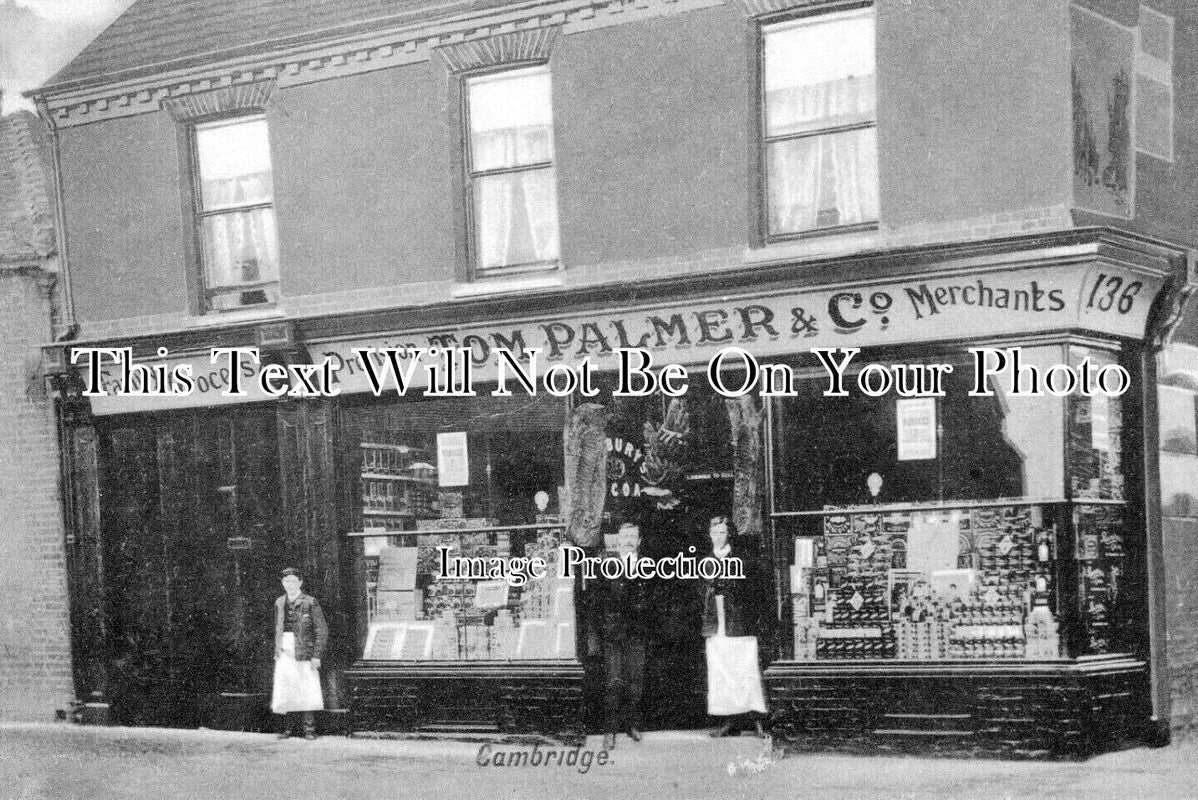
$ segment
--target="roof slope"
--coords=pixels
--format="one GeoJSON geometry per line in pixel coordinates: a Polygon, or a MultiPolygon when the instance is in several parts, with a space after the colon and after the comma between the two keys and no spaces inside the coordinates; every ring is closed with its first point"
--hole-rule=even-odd
{"type": "Polygon", "coordinates": [[[43,124],[37,117],[25,110],[0,118],[0,263],[38,260],[52,254],[55,249],[48,136],[43,124]]]}
{"type": "Polygon", "coordinates": [[[138,0],[48,82],[43,89],[66,84],[91,84],[168,65],[180,67],[209,60],[261,51],[324,34],[347,33],[386,23],[403,24],[424,18],[431,19],[473,9],[505,5],[512,0],[138,0]]]}

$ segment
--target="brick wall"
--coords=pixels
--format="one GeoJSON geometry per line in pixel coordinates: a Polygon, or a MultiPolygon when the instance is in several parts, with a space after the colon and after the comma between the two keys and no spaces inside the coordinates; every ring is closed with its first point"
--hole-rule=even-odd
{"type": "Polygon", "coordinates": [[[33,276],[0,271],[0,412],[0,668],[0,720],[53,720],[55,709],[65,709],[73,697],[62,515],[59,497],[57,445],[52,405],[45,397],[39,370],[39,346],[50,339],[49,305],[33,276]]]}
{"type": "Polygon", "coordinates": [[[1172,734],[1175,739],[1191,736],[1198,730],[1198,445],[1195,396],[1198,385],[1198,348],[1188,345],[1173,345],[1164,355],[1160,372],[1163,383],[1159,388],[1161,443],[1161,484],[1163,520],[1163,544],[1165,569],[1166,633],[1172,734]]]}

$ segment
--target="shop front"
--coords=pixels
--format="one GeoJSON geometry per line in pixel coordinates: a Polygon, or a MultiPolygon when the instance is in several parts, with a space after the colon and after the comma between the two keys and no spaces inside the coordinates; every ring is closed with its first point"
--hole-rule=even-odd
{"type": "MultiPolygon", "coordinates": [[[[1143,442],[1153,435],[1151,353],[1190,277],[1176,253],[1150,242],[1095,229],[974,246],[755,268],[697,283],[681,280],[417,309],[410,314],[370,313],[179,337],[173,357],[207,379],[182,397],[92,397],[87,413],[63,416],[77,538],[72,553],[76,650],[86,654],[79,693],[113,705],[130,679],[112,653],[135,576],[102,571],[97,559],[122,549],[131,529],[143,529],[171,564],[200,563],[209,550],[236,555],[212,602],[229,664],[249,664],[224,694],[257,703],[270,658],[254,649],[256,621],[228,610],[269,605],[274,589],[245,563],[296,562],[330,613],[334,636],[325,690],[347,729],[358,733],[441,732],[548,735],[573,740],[593,728],[598,674],[585,580],[558,577],[562,544],[597,551],[614,524],[636,520],[650,555],[703,551],[709,518],[727,515],[758,568],[754,587],[768,612],[760,646],[775,738],[796,749],[910,749],[1039,755],[1087,753],[1119,731],[1138,736],[1154,719],[1153,652],[1160,634],[1152,600],[1159,533],[1146,484],[1154,479],[1143,442]],[[273,399],[250,379],[244,395],[229,395],[229,375],[209,363],[210,347],[257,343],[270,361],[331,364],[336,397],[273,399]],[[620,396],[619,351],[637,347],[687,372],[684,395],[620,396]],[[254,436],[226,435],[230,447],[263,443],[262,464],[237,467],[221,447],[173,450],[169,442],[205,439],[207,419],[263,422],[254,436]],[[447,572],[446,553],[474,563],[541,556],[550,567],[543,579],[447,572]],[[126,486],[130,461],[107,449],[118,427],[143,455],[146,490],[97,494],[98,485],[126,486]],[[1082,387],[1059,391],[1068,376],[1117,368],[1130,383],[1117,397],[1082,387]],[[551,383],[551,367],[592,365],[596,393],[551,383]],[[429,348],[456,349],[469,366],[438,371],[429,348]],[[167,501],[173,480],[190,488],[198,518],[167,501]],[[473,397],[437,392],[469,371],[473,397]],[[279,476],[251,491],[249,474],[279,476]],[[518,377],[518,364],[538,391],[532,396],[518,377]]],[[[657,580],[645,691],[649,728],[705,725],[701,581],[657,580]]],[[[181,598],[167,584],[151,606],[176,630],[181,598]]],[[[159,650],[171,664],[183,639],[164,637],[159,650]]]]}
{"type": "MultiPolygon", "coordinates": [[[[792,645],[767,672],[776,718],[775,735],[799,748],[927,750],[1037,756],[1091,752],[1099,743],[1144,735],[1135,721],[1147,719],[1145,542],[1134,471],[1142,413],[1133,395],[1053,396],[1041,385],[1042,396],[970,396],[977,372],[968,354],[954,350],[931,357],[954,366],[941,397],[824,397],[825,375],[801,377],[799,394],[771,404],[773,523],[783,617],[792,645]]],[[[1022,362],[1030,367],[1122,364],[1135,377],[1134,360],[1114,342],[1077,344],[1068,336],[1063,342],[1022,344],[1022,362]]]]}

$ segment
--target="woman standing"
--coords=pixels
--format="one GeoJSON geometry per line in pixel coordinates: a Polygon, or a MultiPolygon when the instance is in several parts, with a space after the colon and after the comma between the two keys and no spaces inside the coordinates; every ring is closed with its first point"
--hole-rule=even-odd
{"type": "Polygon", "coordinates": [[[314,712],[323,708],[319,671],[327,642],[328,630],[322,610],[315,598],[302,592],[302,577],[297,569],[287,568],[282,573],[283,595],[276,600],[275,649],[275,666],[271,707],[274,713],[284,715],[284,726],[279,738],[288,739],[295,731],[295,717],[302,712],[304,739],[316,739],[314,712]]]}
{"type": "MultiPolygon", "coordinates": [[[[718,737],[730,735],[751,718],[758,737],[766,737],[761,721],[766,709],[758,656],[758,631],[761,605],[754,597],[755,584],[747,577],[752,569],[746,569],[744,578],[719,577],[706,581],[703,634],[706,638],[706,660],[708,676],[708,715],[727,718],[723,725],[711,735],[718,737]]],[[[727,517],[719,516],[711,519],[709,529],[712,548],[711,556],[718,559],[741,558],[744,565],[750,567],[741,550],[729,540],[729,525],[727,517]]]]}

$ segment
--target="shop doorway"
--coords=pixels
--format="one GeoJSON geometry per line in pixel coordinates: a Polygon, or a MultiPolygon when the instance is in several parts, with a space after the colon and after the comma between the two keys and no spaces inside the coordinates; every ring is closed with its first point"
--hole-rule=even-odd
{"type": "Polygon", "coordinates": [[[279,593],[277,575],[281,562],[278,448],[274,411],[240,410],[218,414],[194,412],[133,419],[100,428],[103,561],[103,594],[107,635],[105,692],[115,723],[131,725],[262,727],[273,660],[273,600],[279,593]],[[235,702],[242,720],[231,719],[227,706],[232,696],[235,702]]]}
{"type": "MultiPolygon", "coordinates": [[[[608,430],[608,491],[604,509],[604,527],[614,531],[624,521],[634,521],[641,527],[641,555],[655,558],[681,554],[702,558],[710,549],[707,525],[713,516],[730,516],[733,493],[733,461],[730,423],[722,397],[695,385],[680,403],[661,396],[642,398],[611,397],[608,430]],[[662,438],[663,428],[672,446],[655,448],[654,440],[662,438]]],[[[642,710],[646,729],[693,729],[707,726],[705,649],[702,633],[704,585],[701,580],[658,580],[652,581],[650,611],[654,620],[647,648],[642,710]]],[[[594,699],[592,710],[601,707],[602,682],[592,680],[594,699]]],[[[587,664],[589,675],[602,673],[602,663],[587,664]]]]}

